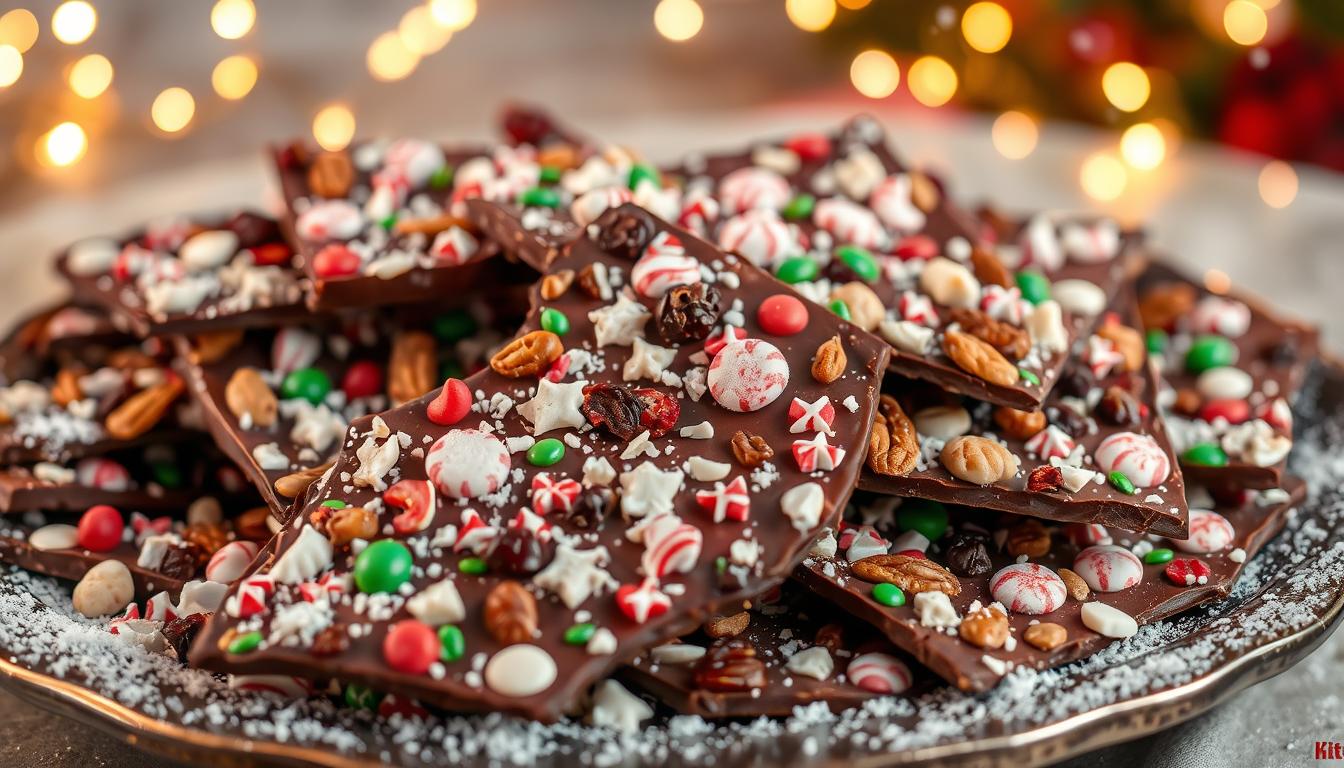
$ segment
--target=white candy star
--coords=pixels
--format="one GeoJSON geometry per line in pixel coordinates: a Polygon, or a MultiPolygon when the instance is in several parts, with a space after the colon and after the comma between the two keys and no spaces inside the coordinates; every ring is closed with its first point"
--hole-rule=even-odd
{"type": "Polygon", "coordinates": [[[632,471],[621,473],[620,480],[622,488],[621,507],[623,514],[632,518],[641,518],[651,514],[669,513],[673,511],[673,498],[682,484],[683,474],[680,470],[660,471],[653,463],[645,461],[632,471]]]}
{"type": "Polygon", "coordinates": [[[596,342],[599,347],[615,344],[625,346],[631,345],[641,332],[651,315],[642,304],[622,293],[615,302],[602,308],[590,311],[588,317],[593,322],[596,342]]]}
{"type": "Polygon", "coordinates": [[[580,409],[583,399],[583,388],[587,382],[582,381],[560,384],[543,378],[539,380],[536,395],[530,400],[517,406],[517,412],[533,424],[533,435],[540,435],[555,429],[566,428],[580,428],[586,421],[580,409]]]}
{"type": "Polygon", "coordinates": [[[647,342],[641,337],[634,337],[632,355],[625,363],[622,370],[623,380],[632,381],[642,378],[646,378],[656,382],[660,381],[663,373],[673,360],[676,353],[675,349],[661,347],[647,342]]]}
{"type": "Polygon", "coordinates": [[[554,558],[548,566],[534,576],[534,583],[558,596],[569,609],[575,609],[593,595],[599,595],[608,590],[613,590],[619,585],[603,567],[610,561],[608,550],[601,546],[583,550],[576,549],[566,544],[562,544],[557,547],[554,558]]]}

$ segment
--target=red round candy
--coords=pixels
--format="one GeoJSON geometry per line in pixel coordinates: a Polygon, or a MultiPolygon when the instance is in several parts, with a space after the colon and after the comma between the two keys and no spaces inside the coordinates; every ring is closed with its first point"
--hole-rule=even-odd
{"type": "Polygon", "coordinates": [[[927,260],[936,257],[939,253],[938,243],[930,237],[923,235],[912,235],[904,238],[897,244],[893,253],[899,258],[906,261],[915,260],[927,260]]]}
{"type": "Polygon", "coordinates": [[[344,276],[356,273],[361,265],[360,258],[346,244],[334,243],[323,247],[313,258],[313,271],[319,278],[328,278],[344,276]]]}
{"type": "Polygon", "coordinates": [[[289,263],[291,256],[291,251],[286,244],[277,242],[259,245],[249,249],[255,265],[260,266],[285,265],[289,263]]]}
{"type": "Polygon", "coordinates": [[[445,382],[439,394],[427,407],[427,417],[436,424],[446,426],[455,424],[462,420],[469,411],[473,400],[471,392],[464,382],[455,378],[449,378],[445,382]]]}
{"type": "Polygon", "coordinates": [[[796,135],[787,141],[785,146],[796,153],[804,162],[823,160],[831,155],[831,141],[825,134],[809,132],[796,135]]]}
{"type": "Polygon", "coordinates": [[[352,400],[357,398],[370,397],[383,391],[384,380],[382,368],[375,362],[364,360],[355,362],[348,367],[342,379],[341,387],[347,398],[352,400]]]}
{"type": "Polygon", "coordinates": [[[113,550],[121,543],[125,525],[122,515],[117,509],[108,505],[95,505],[87,510],[80,518],[77,529],[77,541],[80,547],[95,552],[107,552],[113,550]]]}
{"type": "Polygon", "coordinates": [[[1244,400],[1230,399],[1210,400],[1202,406],[1199,413],[1201,419],[1208,422],[1212,422],[1220,418],[1231,424],[1240,424],[1248,420],[1251,414],[1250,405],[1244,400]]]}
{"type": "Polygon", "coordinates": [[[785,294],[777,294],[764,300],[758,308],[757,319],[763,331],[778,336],[789,336],[799,333],[808,325],[808,311],[802,301],[793,296],[785,294]]]}
{"type": "Polygon", "coordinates": [[[441,643],[434,629],[424,623],[411,619],[398,622],[391,627],[383,642],[383,656],[388,665],[398,671],[408,674],[425,674],[433,663],[439,659],[441,652],[441,643]]]}

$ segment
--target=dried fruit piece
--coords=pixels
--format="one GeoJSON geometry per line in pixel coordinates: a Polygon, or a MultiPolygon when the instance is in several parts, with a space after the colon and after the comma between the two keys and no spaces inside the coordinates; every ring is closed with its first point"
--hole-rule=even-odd
{"type": "Polygon", "coordinates": [[[435,341],[430,334],[420,331],[399,332],[394,339],[388,366],[387,389],[389,399],[396,405],[415,399],[435,388],[438,383],[435,341]]]}
{"type": "Polygon", "coordinates": [[[355,175],[353,165],[345,152],[323,152],[314,158],[309,168],[307,178],[309,188],[317,196],[329,199],[338,199],[347,197],[354,182],[355,175]]]}
{"type": "Polygon", "coordinates": [[[500,643],[506,645],[529,642],[533,639],[538,627],[538,611],[535,598],[520,582],[506,579],[497,584],[486,596],[483,607],[483,622],[488,632],[500,643]]]}
{"type": "Polygon", "coordinates": [[[605,294],[610,295],[610,287],[604,287],[605,280],[598,275],[599,262],[587,265],[580,270],[577,277],[577,284],[581,291],[591,299],[603,299],[605,294]]]}
{"type": "Polygon", "coordinates": [[[142,435],[158,423],[173,403],[184,391],[184,384],[181,378],[175,375],[169,375],[165,381],[147,388],[129,398],[110,413],[107,417],[104,425],[108,435],[117,440],[132,440],[142,435]]]}
{"type": "Polygon", "coordinates": [[[1020,360],[1030,352],[1031,346],[1029,335],[1022,329],[1005,322],[991,318],[983,312],[973,309],[957,308],[950,311],[949,318],[960,326],[961,330],[982,340],[1012,360],[1020,360]]]}
{"type": "Polygon", "coordinates": [[[1007,640],[1009,633],[1009,627],[1006,615],[1001,610],[991,607],[984,607],[965,616],[962,621],[959,630],[962,639],[978,647],[985,649],[994,649],[1001,648],[1007,640]]]}
{"type": "Polygon", "coordinates": [[[655,234],[655,226],[651,215],[641,209],[631,207],[608,209],[594,222],[599,231],[595,239],[598,247],[607,252],[633,260],[638,259],[655,234]]]}
{"type": "Polygon", "coordinates": [[[245,367],[234,370],[225,388],[225,402],[231,413],[248,429],[258,428],[267,429],[274,425],[278,417],[278,401],[273,391],[255,368],[245,367]]]}
{"type": "Polygon", "coordinates": [[[1051,540],[1049,532],[1040,521],[1032,518],[1027,518],[1014,525],[1009,529],[1006,541],[1006,547],[1009,554],[1015,557],[1025,555],[1031,558],[1040,558],[1047,554],[1050,549],[1051,540]]]}
{"type": "Polygon", "coordinates": [[[540,294],[542,298],[549,301],[557,299],[565,293],[573,282],[575,277],[575,272],[571,269],[564,269],[549,273],[542,278],[540,286],[540,294]]]}
{"type": "Polygon", "coordinates": [[[869,556],[851,564],[852,573],[860,578],[871,583],[891,583],[912,594],[936,590],[955,597],[961,590],[958,579],[943,567],[927,559],[895,554],[869,556]]]}
{"type": "Polygon", "coordinates": [[[998,406],[993,413],[994,420],[1003,432],[1010,437],[1020,440],[1025,440],[1037,434],[1046,427],[1047,419],[1044,413],[1040,410],[1030,411],[1024,411],[1005,406],[998,406]]]}
{"type": "Polygon", "coordinates": [[[628,388],[608,383],[599,383],[585,387],[583,391],[584,395],[581,411],[590,424],[596,427],[601,427],[623,440],[628,441],[639,435],[644,402],[628,388]]]}
{"type": "Polygon", "coordinates": [[[1077,573],[1067,568],[1061,568],[1057,571],[1060,578],[1064,583],[1069,594],[1077,601],[1085,601],[1091,591],[1085,580],[1077,573]]]}
{"type": "Polygon", "coordinates": [[[656,325],[662,339],[670,343],[679,343],[701,340],[707,337],[718,322],[721,312],[721,293],[712,284],[702,283],[674,285],[661,297],[656,310],[656,325]]]}
{"type": "Polygon", "coordinates": [[[1057,467],[1046,465],[1041,465],[1032,470],[1028,477],[1026,490],[1030,492],[1047,492],[1056,491],[1063,487],[1063,481],[1062,470],[1057,467]]]}
{"type": "Polygon", "coordinates": [[[1202,404],[1202,398],[1195,390],[1188,388],[1181,388],[1176,391],[1176,395],[1171,407],[1172,411],[1183,416],[1192,417],[1198,413],[1202,404]]]}
{"type": "Polygon", "coordinates": [[[680,404],[673,395],[653,388],[638,388],[633,391],[633,395],[639,400],[642,406],[639,418],[639,425],[648,430],[650,438],[661,437],[674,426],[680,414],[680,404]]]}
{"type": "Polygon", "coordinates": [[[758,467],[773,458],[774,452],[762,436],[750,435],[742,431],[738,431],[731,437],[731,447],[735,457],[739,463],[746,467],[753,468],[758,467]]]}
{"type": "Polygon", "coordinates": [[[756,656],[756,649],[747,642],[734,640],[713,647],[698,664],[694,673],[696,686],[705,690],[720,692],[739,692],[762,688],[768,683],[764,664],[756,656]]]}
{"type": "Polygon", "coordinates": [[[1007,448],[991,439],[969,435],[955,438],[944,445],[940,455],[941,462],[949,473],[961,480],[978,485],[989,485],[1010,478],[1017,472],[1018,460],[1007,448]]]}
{"type": "Polygon", "coordinates": [[[552,363],[564,353],[563,343],[556,334],[545,331],[532,331],[508,343],[491,358],[490,363],[491,368],[501,375],[513,378],[539,375],[547,370],[552,363]]]}
{"type": "Polygon", "coordinates": [[[750,622],[750,614],[746,611],[741,611],[733,615],[716,617],[707,622],[704,626],[705,633],[714,638],[723,638],[734,637],[746,630],[750,622]]]}
{"type": "Polygon", "coordinates": [[[992,569],[992,562],[983,538],[965,534],[958,534],[947,547],[945,554],[949,570],[959,576],[973,577],[987,573],[992,569]]]}
{"type": "Polygon", "coordinates": [[[301,470],[278,478],[274,483],[274,488],[279,494],[288,498],[297,498],[332,466],[332,460],[322,464],[301,470]]]}
{"type": "Polygon", "coordinates": [[[1023,635],[1023,640],[1040,650],[1048,652],[1062,645],[1067,639],[1067,630],[1061,625],[1049,622],[1044,622],[1028,626],[1023,635]]]}
{"type": "Polygon", "coordinates": [[[544,568],[554,558],[554,547],[549,540],[540,539],[531,529],[523,527],[509,527],[501,535],[486,558],[492,572],[520,576],[531,576],[544,568]]]}
{"type": "Polygon", "coordinates": [[[567,524],[578,529],[588,531],[600,529],[607,516],[614,510],[617,499],[616,494],[610,489],[596,486],[584,490],[575,500],[568,510],[563,513],[563,517],[567,524]]]}
{"type": "Polygon", "coordinates": [[[1194,307],[1197,300],[1197,293],[1195,287],[1185,283],[1171,282],[1155,286],[1144,293],[1139,302],[1139,310],[1143,326],[1150,329],[1171,329],[1179,318],[1189,314],[1194,307]]]}
{"type": "Polygon", "coordinates": [[[814,379],[823,384],[829,384],[835,381],[844,373],[847,363],[847,357],[839,335],[835,335],[820,345],[815,353],[811,371],[814,379]]]}
{"type": "Polygon", "coordinates": [[[954,363],[967,372],[991,383],[1001,386],[1011,386],[1018,381],[1018,370],[994,348],[984,341],[968,333],[949,330],[944,335],[942,347],[944,351],[954,363]]]}
{"type": "Polygon", "coordinates": [[[1118,386],[1109,386],[1096,406],[1097,415],[1103,419],[1113,424],[1123,426],[1131,426],[1139,424],[1142,418],[1141,406],[1135,397],[1128,391],[1118,386]]]}
{"type": "Polygon", "coordinates": [[[901,476],[907,474],[915,468],[919,455],[918,435],[913,424],[894,397],[882,394],[870,438],[868,465],[874,472],[890,476],[901,476]]]}

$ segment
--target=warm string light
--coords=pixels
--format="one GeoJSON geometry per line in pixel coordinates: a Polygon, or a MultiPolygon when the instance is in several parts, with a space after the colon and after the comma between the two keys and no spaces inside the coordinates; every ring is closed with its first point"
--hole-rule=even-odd
{"type": "Polygon", "coordinates": [[[245,55],[233,55],[221,60],[215,67],[212,73],[212,86],[218,95],[228,100],[238,100],[244,98],[254,87],[258,78],[258,67],[252,59],[245,55]]]}
{"type": "Polygon", "coordinates": [[[1231,0],[1224,9],[1223,18],[1223,26],[1228,36],[1233,42],[1243,46],[1253,46],[1259,44],[1264,38],[1268,30],[1268,17],[1263,7],[1250,0],[1231,0]]]}
{"type": "Polygon", "coordinates": [[[1108,101],[1116,108],[1126,112],[1135,112],[1146,104],[1151,94],[1151,84],[1145,71],[1136,64],[1129,62],[1118,62],[1109,66],[1103,74],[1102,81],[1103,92],[1108,101]]]}
{"type": "Polygon", "coordinates": [[[349,108],[343,104],[332,104],[321,109],[314,118],[312,127],[314,138],[323,149],[330,151],[338,151],[344,149],[353,138],[356,128],[355,117],[349,108]]]}
{"type": "Polygon", "coordinates": [[[1165,138],[1161,130],[1152,123],[1145,122],[1136,124],[1126,129],[1121,138],[1120,147],[1121,155],[1130,166],[1139,170],[1151,170],[1157,168],[1164,161],[1167,151],[1165,138]]]}
{"type": "Polygon", "coordinates": [[[1008,111],[1000,115],[993,123],[991,134],[993,144],[999,153],[1009,159],[1023,159],[1033,152],[1038,142],[1039,130],[1035,120],[1022,112],[1008,111]]]}
{"type": "Polygon", "coordinates": [[[256,18],[256,8],[251,0],[218,0],[213,7],[211,13],[211,24],[213,29],[218,36],[227,40],[233,40],[243,38],[253,28],[256,18]]]}
{"type": "Polygon", "coordinates": [[[949,63],[938,57],[929,55],[919,58],[910,67],[907,80],[911,93],[920,103],[930,107],[938,107],[947,103],[954,95],[958,86],[958,78],[956,72],[949,63]]]}
{"type": "Polygon", "coordinates": [[[27,9],[14,9],[0,16],[0,45],[9,45],[17,49],[19,53],[26,53],[36,41],[39,34],[39,24],[35,15],[27,9]]]}
{"type": "Polygon", "coordinates": [[[159,93],[151,107],[151,116],[154,123],[161,131],[170,134],[180,132],[190,124],[195,112],[195,99],[186,89],[179,87],[170,87],[159,93]]]}
{"type": "Polygon", "coordinates": [[[97,23],[97,14],[92,5],[84,0],[69,0],[57,7],[52,16],[51,24],[53,35],[62,43],[73,45],[86,41],[95,31],[97,23]]]}
{"type": "Polygon", "coordinates": [[[682,42],[692,38],[701,31],[704,21],[703,10],[695,0],[661,0],[655,8],[654,25],[660,35],[673,42],[682,42]]]}
{"type": "Polygon", "coordinates": [[[453,32],[435,21],[429,6],[417,5],[405,13],[399,23],[397,33],[404,47],[418,56],[426,56],[441,50],[450,40],[453,32]]]}
{"type": "Polygon", "coordinates": [[[1128,179],[1124,164],[1110,153],[1099,153],[1091,156],[1084,161],[1080,171],[1080,183],[1084,192],[1093,199],[1104,202],[1115,200],[1124,192],[1128,179]]]}
{"type": "Polygon", "coordinates": [[[1293,202],[1298,194],[1299,184],[1298,175],[1292,166],[1285,162],[1276,160],[1267,163],[1261,170],[1258,180],[1259,193],[1263,201],[1272,208],[1279,209],[1285,208],[1293,202]]]}
{"type": "Polygon", "coordinates": [[[875,99],[881,99],[891,95],[900,83],[900,70],[894,58],[883,50],[869,49],[858,54],[851,63],[850,76],[852,84],[862,95],[875,99]]]}
{"type": "Polygon", "coordinates": [[[407,48],[399,35],[395,32],[385,32],[377,37],[368,49],[366,60],[369,71],[375,79],[388,82],[404,79],[412,73],[419,63],[420,56],[407,48]]]}
{"type": "Polygon", "coordinates": [[[40,164],[49,167],[68,167],[79,161],[87,151],[87,137],[82,127],[75,122],[63,122],[52,129],[38,139],[36,147],[36,155],[40,164]]]}
{"type": "Polygon", "coordinates": [[[466,28],[475,18],[477,11],[477,5],[476,0],[431,0],[428,7],[431,16],[435,24],[449,32],[455,32],[466,28]]]}
{"type": "Polygon", "coordinates": [[[873,0],[837,0],[838,4],[842,7],[848,10],[859,10],[868,6],[873,0]]]}
{"type": "Polygon", "coordinates": [[[16,47],[4,43],[0,48],[0,88],[6,88],[14,84],[22,75],[24,64],[22,55],[16,47]]]}
{"type": "Polygon", "coordinates": [[[75,62],[68,73],[68,84],[74,93],[84,99],[93,99],[104,93],[111,84],[114,74],[113,66],[107,58],[100,54],[89,54],[75,62]]]}
{"type": "Polygon", "coordinates": [[[975,3],[968,7],[963,15],[961,24],[963,35],[970,46],[981,53],[994,53],[999,51],[1009,42],[1012,32],[1012,18],[1004,7],[995,2],[984,1],[975,3]]]}
{"type": "Polygon", "coordinates": [[[836,0],[785,0],[786,14],[791,22],[799,29],[810,32],[818,32],[827,28],[833,21],[837,12],[836,0]]]}

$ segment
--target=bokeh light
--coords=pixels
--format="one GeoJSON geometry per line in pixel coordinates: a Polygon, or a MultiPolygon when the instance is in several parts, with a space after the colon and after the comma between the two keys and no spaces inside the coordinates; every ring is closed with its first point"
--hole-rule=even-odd
{"type": "Polygon", "coordinates": [[[1109,153],[1099,153],[1091,156],[1084,161],[1080,171],[1080,182],[1083,190],[1089,197],[1102,202],[1115,200],[1123,193],[1128,181],[1126,168],[1121,161],[1109,153]]]}
{"type": "Polygon", "coordinates": [[[212,86],[218,95],[229,100],[243,99],[254,87],[258,78],[258,67],[252,59],[245,55],[233,55],[221,60],[215,67],[212,73],[212,86]]]}
{"type": "Polygon", "coordinates": [[[27,52],[36,41],[39,34],[39,24],[35,15],[29,10],[20,8],[6,12],[0,19],[0,45],[6,44],[14,47],[21,53],[27,52]]]}
{"type": "Polygon", "coordinates": [[[1136,111],[1146,104],[1151,94],[1151,85],[1147,75],[1142,68],[1132,62],[1117,62],[1108,67],[1103,74],[1102,81],[1103,92],[1109,102],[1118,109],[1128,112],[1136,111]]]}
{"type": "Polygon", "coordinates": [[[477,5],[476,0],[431,0],[428,7],[433,20],[437,25],[450,32],[458,31],[467,27],[475,18],[477,11],[477,5]]]}
{"type": "Polygon", "coordinates": [[[0,45],[0,88],[7,88],[16,82],[22,75],[24,64],[22,55],[16,47],[8,44],[0,45]]]}
{"type": "Polygon", "coordinates": [[[1007,10],[996,2],[981,1],[973,4],[967,8],[963,15],[961,23],[962,32],[968,44],[976,50],[985,53],[994,53],[1000,50],[1009,42],[1012,32],[1012,20],[1007,10]]]}
{"type": "Polygon", "coordinates": [[[219,37],[229,40],[239,39],[246,35],[254,26],[256,18],[256,10],[252,0],[218,0],[213,7],[211,13],[211,24],[214,31],[219,37]]]}
{"type": "Polygon", "coordinates": [[[654,19],[655,27],[659,34],[670,41],[681,42],[693,38],[703,28],[704,16],[703,11],[695,0],[661,0],[655,8],[654,19]]]}
{"type": "Polygon", "coordinates": [[[195,110],[195,99],[186,89],[179,87],[171,87],[160,92],[151,105],[151,117],[155,125],[161,130],[167,133],[176,133],[187,127],[193,118],[195,110]]]}
{"type": "Polygon", "coordinates": [[[81,43],[88,39],[96,29],[97,21],[97,14],[93,6],[84,0],[69,0],[57,7],[53,14],[51,23],[53,34],[60,42],[73,45],[81,43]]]}
{"type": "Polygon", "coordinates": [[[900,81],[900,70],[894,58],[883,50],[869,49],[858,54],[851,63],[850,74],[852,84],[862,95],[875,99],[885,98],[895,91],[900,81]]]}
{"type": "Polygon", "coordinates": [[[1000,115],[993,123],[991,135],[994,146],[999,153],[1009,159],[1021,159],[1030,155],[1034,150],[1038,142],[1039,132],[1036,121],[1026,114],[1016,111],[1007,111],[1000,115]]]}
{"type": "Polygon", "coordinates": [[[834,20],[837,10],[835,0],[786,0],[786,13],[791,22],[800,29],[811,32],[818,32],[827,28],[834,20]]]}
{"type": "Polygon", "coordinates": [[[839,5],[844,8],[850,10],[859,10],[868,6],[873,0],[837,0],[839,5]]]}
{"type": "Polygon", "coordinates": [[[423,5],[416,5],[406,12],[398,24],[397,33],[406,48],[419,56],[430,55],[442,49],[451,39],[453,32],[445,27],[436,23],[429,8],[423,5]]]}
{"type": "Polygon", "coordinates": [[[63,122],[52,129],[38,139],[36,150],[38,162],[47,167],[67,167],[79,161],[87,151],[87,137],[82,127],[75,122],[63,122]]]}
{"type": "Polygon", "coordinates": [[[947,103],[955,94],[958,84],[958,78],[954,69],[944,60],[935,56],[922,56],[911,65],[907,78],[910,91],[919,102],[930,107],[937,107],[947,103]]]}
{"type": "Polygon", "coordinates": [[[1233,0],[1224,8],[1223,19],[1223,26],[1229,38],[1235,43],[1245,46],[1257,45],[1263,40],[1268,30],[1268,17],[1263,7],[1249,0],[1233,0]]]}
{"type": "Polygon", "coordinates": [[[71,89],[76,95],[86,99],[93,99],[104,93],[111,84],[114,76],[113,66],[107,58],[100,54],[89,54],[79,59],[70,69],[68,75],[68,82],[71,89]]]}
{"type": "Polygon", "coordinates": [[[368,50],[366,60],[370,74],[375,78],[382,81],[394,81],[402,79],[411,74],[419,63],[419,55],[407,48],[397,32],[390,31],[382,34],[375,39],[368,50]]]}
{"type": "Polygon", "coordinates": [[[1281,209],[1290,205],[1295,199],[1298,193],[1299,183],[1298,176],[1293,167],[1286,162],[1275,160],[1267,163],[1261,170],[1258,180],[1259,193],[1263,201],[1272,208],[1281,209]]]}
{"type": "Polygon", "coordinates": [[[330,151],[338,151],[348,146],[354,135],[356,126],[355,118],[349,107],[343,104],[331,104],[320,110],[314,118],[312,127],[314,138],[323,149],[330,151]]]}
{"type": "Polygon", "coordinates": [[[1159,166],[1165,158],[1167,149],[1164,134],[1155,124],[1145,122],[1136,124],[1125,130],[1120,141],[1121,155],[1130,166],[1142,170],[1151,170],[1159,166]]]}

